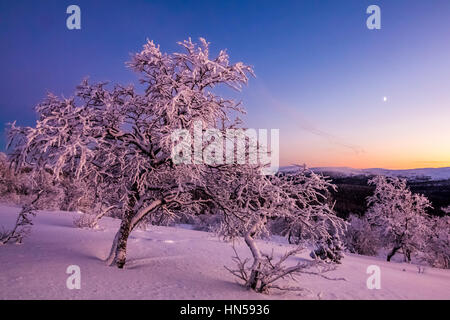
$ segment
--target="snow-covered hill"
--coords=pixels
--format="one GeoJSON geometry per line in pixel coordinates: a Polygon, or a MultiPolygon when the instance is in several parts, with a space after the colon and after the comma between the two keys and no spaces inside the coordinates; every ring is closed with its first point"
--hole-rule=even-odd
{"type": "MultiPolygon", "coordinates": [[[[450,179],[450,167],[436,168],[422,168],[416,169],[394,170],[378,168],[361,169],[357,169],[348,167],[316,167],[310,169],[315,172],[330,173],[343,176],[372,175],[382,175],[396,177],[401,177],[406,178],[412,180],[422,179],[433,180],[445,180],[450,179]]],[[[295,166],[288,166],[286,167],[282,167],[280,170],[284,172],[289,172],[294,171],[299,169],[295,166]]]]}
{"type": "MultiPolygon", "coordinates": [[[[107,256],[113,238],[119,224],[118,220],[106,218],[101,221],[102,230],[87,230],[74,228],[72,222],[77,213],[59,212],[39,212],[31,234],[22,245],[0,245],[0,299],[319,299],[418,299],[450,299],[450,271],[430,268],[419,274],[416,266],[394,262],[388,263],[380,259],[348,254],[337,270],[326,275],[332,277],[345,277],[347,281],[332,281],[315,276],[305,275],[299,278],[298,285],[312,291],[301,297],[298,293],[276,292],[269,296],[248,291],[237,283],[223,265],[232,266],[231,258],[233,254],[231,246],[209,233],[173,227],[151,227],[146,231],[138,230],[133,232],[129,244],[128,262],[123,270],[106,266],[102,260],[107,256]],[[366,271],[369,264],[381,267],[381,290],[369,290],[366,285],[367,277],[366,271]],[[68,265],[78,265],[81,269],[81,290],[69,290],[66,286],[68,265]]],[[[13,225],[19,209],[0,205],[0,226],[8,228],[13,225]]],[[[284,243],[262,241],[261,245],[267,251],[274,247],[276,253],[282,253],[290,246],[284,243]]],[[[247,249],[243,244],[237,244],[238,253],[245,254],[247,249]]],[[[306,254],[298,259],[307,258],[306,254]]]]}

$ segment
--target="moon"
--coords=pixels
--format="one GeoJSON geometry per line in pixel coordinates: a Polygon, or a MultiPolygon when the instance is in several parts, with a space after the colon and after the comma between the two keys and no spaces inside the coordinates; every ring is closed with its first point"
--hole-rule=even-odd
{"type": "Polygon", "coordinates": [[[387,97],[385,95],[383,98],[384,103],[385,102],[387,102],[387,97]]]}

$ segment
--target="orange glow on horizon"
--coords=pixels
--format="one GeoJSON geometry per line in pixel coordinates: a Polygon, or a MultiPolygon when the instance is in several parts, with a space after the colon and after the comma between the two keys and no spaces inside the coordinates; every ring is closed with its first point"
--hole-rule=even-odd
{"type": "Polygon", "coordinates": [[[287,166],[297,164],[305,164],[309,167],[348,167],[357,169],[380,168],[396,170],[426,168],[435,168],[450,167],[450,154],[441,152],[432,153],[427,151],[428,156],[420,156],[419,151],[407,153],[400,150],[395,153],[390,151],[380,152],[378,150],[366,151],[359,153],[346,150],[330,149],[330,150],[313,147],[314,148],[308,148],[303,152],[296,152],[290,148],[280,150],[280,162],[281,166],[287,166]]]}
{"type": "Polygon", "coordinates": [[[381,168],[385,169],[400,170],[426,168],[435,168],[450,167],[450,160],[446,161],[426,161],[404,160],[391,160],[385,159],[373,160],[345,159],[337,159],[333,161],[326,158],[320,160],[316,159],[312,159],[309,161],[299,158],[300,159],[284,160],[280,161],[281,166],[286,166],[298,164],[301,165],[305,163],[308,167],[348,167],[356,169],[381,168]]]}

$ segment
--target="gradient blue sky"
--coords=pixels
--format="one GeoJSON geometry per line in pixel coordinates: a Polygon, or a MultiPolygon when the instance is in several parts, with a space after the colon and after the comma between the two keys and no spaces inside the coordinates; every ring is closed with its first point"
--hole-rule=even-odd
{"type": "Polygon", "coordinates": [[[33,108],[49,91],[59,95],[71,96],[75,86],[87,75],[94,81],[108,80],[121,83],[137,83],[137,77],[123,65],[131,53],[140,50],[147,38],[155,40],[163,50],[171,52],[177,49],[176,42],[191,37],[195,39],[201,36],[211,42],[213,52],[227,48],[233,61],[242,61],[253,66],[257,76],[242,93],[229,95],[243,100],[248,112],[245,118],[248,126],[256,128],[280,128],[281,164],[306,163],[311,166],[338,166],[404,168],[450,166],[450,0],[364,0],[232,1],[16,1],[0,2],[0,124],[2,149],[5,143],[4,124],[15,120],[22,125],[31,125],[34,121],[33,108]],[[372,4],[380,5],[382,14],[382,30],[368,30],[366,26],[366,8],[372,4]],[[82,15],[82,30],[66,29],[66,8],[72,4],[80,5],[82,15]]]}

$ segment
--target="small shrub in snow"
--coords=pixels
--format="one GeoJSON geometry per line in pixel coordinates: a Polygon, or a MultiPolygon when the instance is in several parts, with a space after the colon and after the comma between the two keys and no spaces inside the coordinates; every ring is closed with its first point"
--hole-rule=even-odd
{"type": "Polygon", "coordinates": [[[99,224],[100,219],[111,211],[117,207],[113,206],[110,206],[106,208],[104,208],[100,206],[100,208],[96,208],[93,213],[88,213],[78,212],[82,214],[80,216],[75,218],[74,221],[74,225],[77,227],[81,228],[98,229],[99,227],[98,222],[99,224]]]}
{"type": "Polygon", "coordinates": [[[340,237],[332,236],[329,238],[320,240],[316,243],[317,248],[313,250],[310,254],[311,257],[315,259],[318,258],[324,261],[329,262],[340,264],[344,256],[343,254],[345,246],[343,242],[340,237]]]}
{"type": "Polygon", "coordinates": [[[222,220],[221,216],[218,214],[201,214],[203,215],[196,216],[193,222],[193,224],[194,230],[215,232],[219,226],[221,224],[222,220]]]}
{"type": "Polygon", "coordinates": [[[76,227],[81,228],[96,229],[98,228],[98,224],[95,220],[95,215],[87,213],[79,212],[77,213],[82,214],[78,217],[75,217],[73,222],[76,227]]]}

